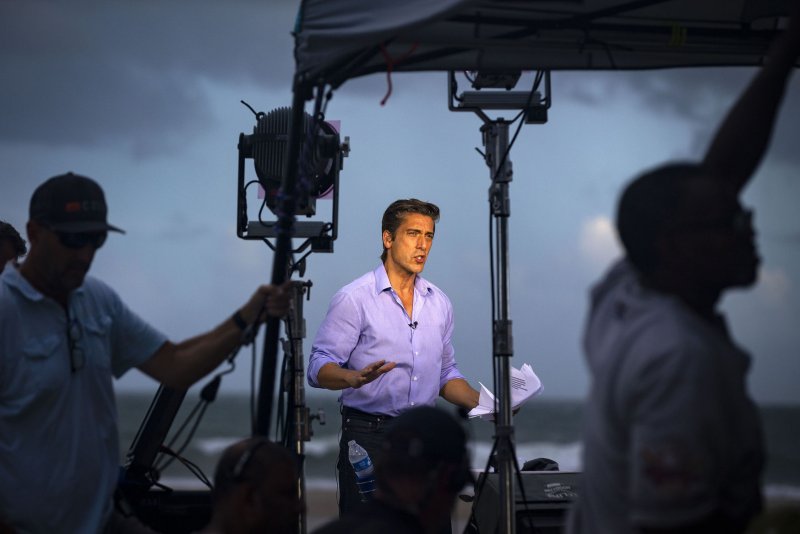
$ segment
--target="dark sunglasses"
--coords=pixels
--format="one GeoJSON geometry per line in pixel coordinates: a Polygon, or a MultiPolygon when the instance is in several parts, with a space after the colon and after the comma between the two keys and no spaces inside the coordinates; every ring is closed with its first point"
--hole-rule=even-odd
{"type": "Polygon", "coordinates": [[[741,208],[735,212],[732,216],[721,219],[700,221],[684,221],[674,225],[673,229],[680,230],[715,230],[732,231],[738,234],[752,230],[754,211],[748,208],[741,208]]]}
{"type": "Polygon", "coordinates": [[[81,249],[89,245],[98,250],[104,243],[107,237],[107,232],[102,231],[100,232],[82,232],[78,233],[60,232],[55,232],[60,242],[64,247],[72,249],[81,249]]]}

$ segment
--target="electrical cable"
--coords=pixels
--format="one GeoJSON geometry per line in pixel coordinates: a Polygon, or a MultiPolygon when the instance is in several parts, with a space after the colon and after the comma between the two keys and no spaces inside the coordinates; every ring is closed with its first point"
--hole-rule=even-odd
{"type": "MultiPolygon", "coordinates": [[[[255,321],[249,325],[242,334],[239,343],[231,351],[226,359],[228,363],[228,368],[216,374],[201,390],[200,399],[170,440],[166,446],[171,449],[190,423],[195,420],[186,438],[177,451],[178,456],[184,451],[193,438],[209,404],[215,400],[223,376],[232,373],[235,369],[235,358],[241,348],[246,344],[250,344],[255,337],[260,319],[265,310],[263,305],[256,315],[255,321]]],[[[160,472],[170,465],[175,457],[172,457],[159,464],[159,458],[154,462],[156,471],[160,472]]]]}
{"type": "Polygon", "coordinates": [[[167,455],[174,459],[176,459],[181,463],[204,484],[210,489],[213,489],[213,485],[198,465],[182,456],[178,452],[171,450],[169,447],[161,445],[160,449],[162,453],[167,455]]]}

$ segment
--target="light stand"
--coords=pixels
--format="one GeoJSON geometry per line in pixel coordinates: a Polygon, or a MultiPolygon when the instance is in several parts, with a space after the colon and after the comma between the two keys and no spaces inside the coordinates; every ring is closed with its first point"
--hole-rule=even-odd
{"type": "MultiPolygon", "coordinates": [[[[239,141],[237,216],[237,234],[241,239],[261,239],[275,251],[271,281],[272,285],[281,285],[291,276],[293,252],[301,252],[310,246],[312,252],[333,252],[333,242],[337,236],[338,200],[339,190],[338,177],[345,157],[349,154],[349,138],[340,144],[338,133],[324,119],[322,111],[323,87],[318,87],[314,115],[310,116],[304,111],[305,101],[311,99],[314,87],[298,76],[294,82],[292,107],[276,109],[268,113],[254,112],[258,121],[252,135],[240,134],[239,141]],[[315,214],[315,195],[322,193],[329,187],[333,188],[332,222],[296,221],[295,214],[300,213],[309,217],[315,214]],[[260,183],[265,193],[257,221],[248,219],[246,188],[253,183],[260,183]],[[253,158],[258,181],[245,182],[245,161],[253,158]],[[278,217],[274,222],[263,220],[261,215],[265,205],[278,217]],[[306,238],[300,248],[292,249],[292,240],[297,237],[306,238]],[[273,245],[269,238],[276,238],[273,245]]],[[[269,435],[276,370],[280,320],[271,317],[267,322],[258,395],[258,404],[254,434],[265,436],[269,435]]]]}
{"type": "MultiPolygon", "coordinates": [[[[324,412],[320,411],[312,416],[305,400],[305,385],[304,354],[302,341],[306,334],[303,306],[304,297],[309,298],[312,281],[291,281],[291,310],[285,321],[288,339],[284,341],[283,351],[288,363],[284,365],[284,372],[282,376],[282,388],[287,394],[289,405],[285,411],[287,417],[282,438],[283,445],[293,450],[297,456],[299,468],[297,486],[299,499],[305,509],[306,500],[305,473],[305,442],[310,441],[313,431],[311,423],[316,418],[320,424],[325,424],[324,412]]],[[[307,530],[306,514],[300,514],[298,532],[304,534],[307,530]]]]}
{"type": "MultiPolygon", "coordinates": [[[[275,251],[271,284],[279,285],[290,279],[296,269],[303,277],[306,257],[313,252],[333,252],[333,242],[337,236],[339,177],[344,158],[349,154],[349,137],[341,144],[338,133],[324,119],[322,105],[324,86],[316,87],[316,101],[313,116],[304,112],[305,101],[312,98],[314,88],[299,76],[295,79],[292,107],[256,114],[258,121],[252,135],[240,134],[237,216],[237,235],[242,239],[261,239],[275,251]],[[276,222],[263,221],[260,210],[258,220],[249,220],[245,196],[244,161],[247,157],[254,159],[259,181],[265,190],[264,204],[278,217],[276,222]],[[333,187],[332,222],[295,221],[295,213],[311,216],[315,214],[315,196],[329,186],[333,187]],[[310,251],[295,263],[293,253],[302,252],[310,246],[310,251]],[[292,238],[307,238],[298,248],[292,248],[292,238]],[[274,245],[270,243],[269,238],[277,238],[274,245]]],[[[299,466],[297,485],[297,497],[305,505],[306,495],[304,470],[305,444],[312,436],[311,421],[316,418],[324,425],[324,413],[311,416],[305,402],[304,372],[302,340],[305,336],[305,321],[303,317],[303,298],[310,290],[311,282],[293,281],[290,285],[293,305],[285,323],[288,338],[283,345],[285,358],[278,396],[282,402],[285,393],[288,405],[279,409],[279,416],[286,414],[284,431],[280,441],[296,453],[299,466]]],[[[253,435],[269,436],[274,394],[280,321],[274,318],[267,321],[258,394],[258,404],[253,435]]],[[[305,512],[298,519],[298,534],[305,534],[307,528],[305,512]]]]}
{"type": "Polygon", "coordinates": [[[512,73],[507,76],[496,72],[489,83],[478,72],[472,82],[477,89],[504,87],[505,91],[475,91],[458,94],[455,73],[449,72],[449,110],[454,111],[470,111],[476,113],[484,123],[480,129],[485,150],[483,154],[492,182],[489,189],[489,199],[491,214],[495,221],[496,257],[492,259],[497,268],[492,270],[493,303],[498,305],[493,310],[493,364],[496,387],[495,443],[496,449],[495,464],[499,474],[499,532],[509,534],[515,533],[515,480],[516,468],[510,382],[510,360],[513,355],[513,337],[509,303],[509,257],[508,220],[510,216],[510,184],[513,174],[510,158],[509,127],[512,121],[507,121],[502,118],[492,119],[483,111],[490,109],[523,110],[525,123],[541,123],[546,121],[550,100],[549,72],[544,73],[546,94],[544,100],[534,89],[530,92],[510,91],[519,77],[519,73],[512,73]]]}
{"type": "Polygon", "coordinates": [[[484,123],[481,129],[485,149],[485,160],[491,171],[492,183],[489,189],[490,213],[495,219],[497,280],[496,289],[497,312],[493,322],[493,362],[499,390],[496,397],[499,402],[495,419],[495,437],[497,441],[496,462],[500,480],[500,518],[501,532],[515,533],[514,494],[514,431],[512,420],[510,390],[510,359],[513,355],[513,337],[509,306],[509,268],[508,219],[510,215],[510,200],[509,191],[513,173],[511,163],[507,156],[509,123],[501,118],[484,123]]]}

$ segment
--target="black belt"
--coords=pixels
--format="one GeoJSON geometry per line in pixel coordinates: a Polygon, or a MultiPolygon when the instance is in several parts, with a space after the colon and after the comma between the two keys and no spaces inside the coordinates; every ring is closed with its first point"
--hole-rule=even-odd
{"type": "Polygon", "coordinates": [[[343,406],[341,412],[343,417],[355,417],[369,420],[379,422],[385,422],[393,419],[393,416],[382,414],[372,414],[353,408],[343,406]]]}

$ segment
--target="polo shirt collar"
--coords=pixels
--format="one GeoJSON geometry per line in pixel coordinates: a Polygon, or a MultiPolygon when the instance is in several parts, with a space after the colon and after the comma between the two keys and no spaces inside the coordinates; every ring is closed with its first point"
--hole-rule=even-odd
{"type": "MultiPolygon", "coordinates": [[[[44,300],[47,297],[41,293],[20,273],[19,268],[11,265],[7,265],[2,274],[2,281],[13,288],[30,301],[36,302],[44,300]]],[[[83,293],[83,284],[78,288],[73,290],[72,294],[78,294],[83,293]]]]}

